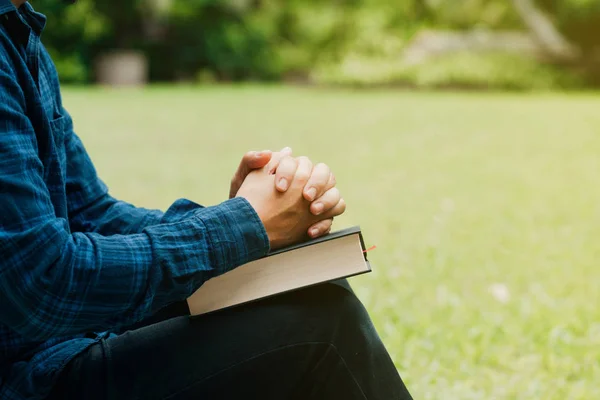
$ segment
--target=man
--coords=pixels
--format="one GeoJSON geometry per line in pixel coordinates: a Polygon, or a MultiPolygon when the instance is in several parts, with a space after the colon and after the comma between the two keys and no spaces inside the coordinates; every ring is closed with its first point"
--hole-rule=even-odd
{"type": "Polygon", "coordinates": [[[247,153],[231,183],[230,200],[206,209],[188,200],[178,200],[165,212],[137,208],[112,198],[99,178],[62,105],[55,68],[39,39],[46,19],[23,0],[0,0],[0,398],[5,399],[312,399],[410,399],[408,393],[364,309],[345,281],[323,285],[190,320],[183,301],[210,278],[265,255],[269,250],[328,233],[333,219],[346,209],[329,168],[323,164],[314,166],[306,157],[292,158],[290,151],[247,153]]]}

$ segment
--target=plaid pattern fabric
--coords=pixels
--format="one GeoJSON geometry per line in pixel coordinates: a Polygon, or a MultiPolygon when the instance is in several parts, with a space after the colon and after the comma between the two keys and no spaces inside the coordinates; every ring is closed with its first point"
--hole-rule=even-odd
{"type": "Polygon", "coordinates": [[[0,399],[44,398],[49,392],[59,372],[69,360],[95,342],[152,314],[168,304],[185,299],[206,280],[267,254],[269,245],[264,227],[252,207],[243,199],[233,199],[213,207],[204,208],[188,200],[178,200],[165,213],[138,208],[110,197],[105,185],[98,178],[93,165],[80,140],[74,132],[71,118],[62,105],[56,71],[39,38],[46,20],[27,3],[17,11],[9,0],[0,0],[0,399]]]}

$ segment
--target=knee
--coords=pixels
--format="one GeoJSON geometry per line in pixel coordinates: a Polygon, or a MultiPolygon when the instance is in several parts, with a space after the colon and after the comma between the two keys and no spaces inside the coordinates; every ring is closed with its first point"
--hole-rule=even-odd
{"type": "Polygon", "coordinates": [[[340,284],[330,283],[308,289],[303,298],[309,298],[298,311],[294,318],[299,325],[307,324],[331,341],[335,341],[338,337],[363,336],[369,337],[376,334],[368,313],[364,306],[351,289],[344,281],[340,284]]]}
{"type": "Polygon", "coordinates": [[[337,293],[332,294],[334,301],[331,302],[331,309],[327,311],[331,314],[329,315],[337,316],[339,328],[348,333],[352,332],[366,336],[370,336],[375,334],[375,330],[367,310],[363,304],[353,291],[348,288],[338,287],[330,288],[337,293]]]}
{"type": "Polygon", "coordinates": [[[340,285],[332,283],[325,286],[324,289],[328,291],[327,296],[327,303],[324,308],[324,312],[331,318],[333,317],[339,319],[339,323],[343,323],[351,325],[360,324],[370,320],[368,313],[363,304],[352,290],[349,285],[340,285]]]}

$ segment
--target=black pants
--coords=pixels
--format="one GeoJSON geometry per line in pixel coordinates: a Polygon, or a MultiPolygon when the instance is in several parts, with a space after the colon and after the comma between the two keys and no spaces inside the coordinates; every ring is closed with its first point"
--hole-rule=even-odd
{"type": "Polygon", "coordinates": [[[56,399],[200,399],[277,399],[342,399],[394,400],[411,398],[377,333],[365,309],[344,280],[310,288],[197,318],[161,314],[119,336],[95,345],[73,360],[62,374],[52,394],[56,399]]]}

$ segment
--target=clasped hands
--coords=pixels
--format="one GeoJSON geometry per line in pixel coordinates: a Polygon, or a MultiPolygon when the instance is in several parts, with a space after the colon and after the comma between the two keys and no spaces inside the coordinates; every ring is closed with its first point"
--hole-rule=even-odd
{"type": "Polygon", "coordinates": [[[330,232],[334,218],[345,211],[346,205],[337,188],[335,177],[327,165],[320,163],[315,165],[306,157],[293,158],[291,149],[285,148],[279,152],[264,151],[260,152],[249,152],[245,154],[231,182],[229,198],[244,197],[256,211],[264,226],[270,241],[271,249],[277,249],[300,241],[307,238],[317,238],[330,232]]]}

